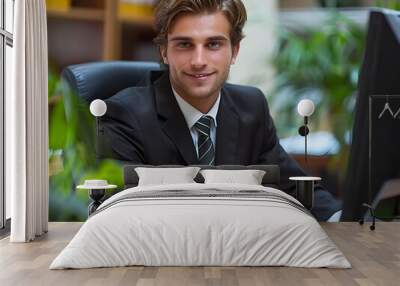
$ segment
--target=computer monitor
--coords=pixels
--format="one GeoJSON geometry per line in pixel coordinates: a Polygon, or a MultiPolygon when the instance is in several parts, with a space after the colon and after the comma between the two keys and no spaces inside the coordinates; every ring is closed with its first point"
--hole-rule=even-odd
{"type": "Polygon", "coordinates": [[[358,91],[349,160],[343,195],[343,209],[342,220],[347,221],[357,220],[363,217],[367,210],[361,204],[373,202],[383,185],[389,180],[400,177],[400,112],[397,113],[397,118],[393,118],[400,109],[400,13],[392,10],[380,9],[370,11],[365,53],[358,84],[358,91]],[[386,102],[391,109],[385,108],[386,102]]]}

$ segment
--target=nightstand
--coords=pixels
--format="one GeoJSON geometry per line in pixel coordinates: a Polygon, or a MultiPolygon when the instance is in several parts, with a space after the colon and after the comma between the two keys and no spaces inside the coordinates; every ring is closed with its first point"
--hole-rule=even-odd
{"type": "Polygon", "coordinates": [[[92,201],[88,207],[88,216],[90,216],[101,204],[105,195],[105,191],[108,189],[113,189],[117,187],[116,185],[112,185],[108,184],[107,180],[85,180],[84,184],[82,185],[77,186],[78,191],[79,189],[85,189],[89,191],[89,197],[90,197],[92,201]]]}
{"type": "Polygon", "coordinates": [[[314,177],[304,176],[302,177],[289,177],[289,180],[297,182],[296,183],[296,199],[302,203],[309,211],[313,208],[314,200],[314,183],[315,181],[319,181],[322,179],[319,177],[314,177]]]}

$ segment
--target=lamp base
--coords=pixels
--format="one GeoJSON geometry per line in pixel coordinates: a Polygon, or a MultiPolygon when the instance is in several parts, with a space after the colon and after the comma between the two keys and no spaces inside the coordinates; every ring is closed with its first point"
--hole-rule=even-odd
{"type": "Polygon", "coordinates": [[[92,200],[92,201],[88,207],[88,216],[89,216],[94,212],[96,211],[99,206],[100,206],[105,195],[105,189],[90,189],[89,192],[89,196],[92,200]]]}

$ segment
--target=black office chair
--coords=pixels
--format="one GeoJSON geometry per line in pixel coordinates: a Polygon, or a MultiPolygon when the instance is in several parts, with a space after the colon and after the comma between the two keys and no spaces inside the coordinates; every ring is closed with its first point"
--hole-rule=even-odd
{"type": "MultiPolygon", "coordinates": [[[[163,67],[158,63],[152,62],[109,61],[111,62],[101,62],[85,63],[76,65],[72,65],[65,68],[62,73],[62,84],[64,92],[76,96],[80,99],[78,108],[88,110],[91,102],[96,99],[104,100],[114,95],[123,89],[134,86],[146,86],[162,74],[163,67]]],[[[110,149],[109,139],[101,132],[101,123],[97,121],[96,155],[97,159],[114,158],[110,149]]]]}
{"type": "Polygon", "coordinates": [[[72,65],[65,68],[62,73],[62,78],[65,83],[67,83],[69,89],[85,100],[89,104],[95,99],[106,99],[112,96],[118,92],[128,87],[135,86],[144,86],[149,84],[155,77],[159,76],[158,72],[162,69],[159,63],[153,62],[139,62],[117,61],[112,61],[110,62],[97,62],[72,65]]]}

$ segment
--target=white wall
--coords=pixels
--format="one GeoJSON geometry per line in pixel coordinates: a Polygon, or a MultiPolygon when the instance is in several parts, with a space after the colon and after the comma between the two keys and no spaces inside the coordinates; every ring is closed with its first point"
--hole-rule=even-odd
{"type": "Polygon", "coordinates": [[[229,82],[256,86],[267,92],[271,87],[274,74],[272,66],[268,62],[273,52],[277,40],[275,31],[278,21],[278,5],[277,0],[243,0],[247,10],[248,18],[244,31],[246,36],[241,43],[241,47],[236,64],[232,66],[230,75],[229,82]]]}

